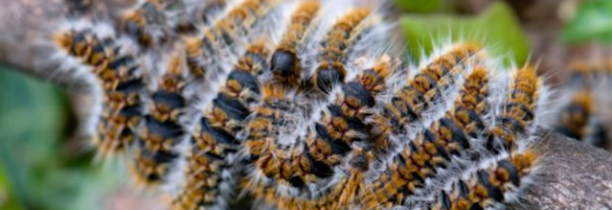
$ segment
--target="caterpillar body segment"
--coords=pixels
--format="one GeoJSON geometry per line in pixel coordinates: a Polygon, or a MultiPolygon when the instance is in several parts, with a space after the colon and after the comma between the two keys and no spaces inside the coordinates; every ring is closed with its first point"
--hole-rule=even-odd
{"type": "Polygon", "coordinates": [[[321,119],[316,124],[315,129],[311,131],[310,137],[306,140],[307,151],[310,157],[319,162],[325,163],[331,166],[337,165],[350,150],[351,144],[356,141],[369,141],[370,132],[365,119],[373,113],[370,113],[376,104],[378,94],[386,87],[386,80],[394,71],[397,66],[387,56],[383,56],[377,64],[371,68],[363,71],[353,80],[341,86],[334,102],[330,104],[323,110],[321,119]]]}
{"type": "Polygon", "coordinates": [[[173,30],[173,34],[186,35],[193,35],[199,28],[209,26],[213,23],[216,18],[218,18],[227,7],[231,0],[209,0],[205,1],[193,0],[165,0],[165,5],[164,10],[166,14],[168,27],[173,30]]]}
{"type": "Polygon", "coordinates": [[[207,2],[201,7],[197,10],[195,17],[199,19],[195,22],[197,23],[201,23],[203,25],[208,25],[212,24],[215,18],[223,12],[224,8],[226,8],[228,4],[228,0],[213,0],[209,1],[205,1],[207,2]]]}
{"type": "Polygon", "coordinates": [[[460,210],[463,209],[502,209],[506,203],[514,201],[520,191],[530,184],[528,179],[535,173],[538,156],[533,150],[528,150],[521,153],[515,152],[504,158],[490,164],[483,164],[478,170],[470,172],[465,176],[460,179],[454,181],[449,189],[442,190],[436,197],[434,202],[427,204],[425,209],[447,210],[454,209],[460,210]]]}
{"type": "Polygon", "coordinates": [[[175,148],[179,144],[187,137],[186,123],[184,118],[186,114],[189,114],[190,104],[190,100],[187,96],[184,90],[188,84],[188,75],[181,57],[173,56],[168,63],[166,71],[159,78],[157,84],[157,89],[150,94],[148,109],[147,113],[144,118],[143,126],[140,131],[135,151],[135,162],[132,168],[133,173],[138,183],[145,185],[156,185],[162,183],[169,172],[169,166],[175,162],[179,156],[175,148]]]}
{"type": "Polygon", "coordinates": [[[348,52],[354,43],[350,43],[351,37],[358,36],[361,32],[353,30],[373,12],[369,9],[363,8],[358,8],[352,10],[347,14],[339,19],[332,28],[328,31],[327,36],[321,43],[318,57],[319,63],[313,78],[313,83],[317,89],[325,93],[329,93],[335,85],[345,82],[345,78],[347,73],[346,64],[348,52]]]}
{"type": "Polygon", "coordinates": [[[237,142],[235,138],[225,130],[213,127],[210,123],[207,118],[202,118],[197,124],[191,142],[191,148],[188,153],[186,176],[179,192],[173,199],[171,205],[173,210],[191,210],[200,209],[204,207],[212,208],[216,206],[223,205],[224,200],[222,192],[223,187],[231,186],[231,180],[227,180],[223,175],[230,167],[225,157],[237,151],[237,142]]]}
{"type": "Polygon", "coordinates": [[[291,17],[291,21],[286,32],[283,36],[281,43],[277,47],[271,58],[271,71],[276,81],[294,86],[299,85],[302,71],[301,61],[299,54],[303,49],[302,45],[306,35],[318,13],[321,6],[320,2],[313,0],[310,0],[300,3],[291,17]]]}
{"type": "Polygon", "coordinates": [[[97,146],[99,154],[106,156],[126,149],[136,139],[137,133],[146,105],[143,100],[144,89],[146,85],[144,78],[144,71],[133,53],[125,49],[128,44],[120,41],[115,36],[111,28],[88,26],[77,27],[59,32],[54,38],[57,47],[65,51],[68,55],[81,61],[97,79],[98,84],[103,92],[103,101],[102,113],[98,118],[94,142],[97,146]]]}
{"type": "Polygon", "coordinates": [[[107,67],[102,70],[96,72],[102,83],[105,92],[103,101],[105,105],[103,109],[104,114],[98,128],[98,137],[97,141],[102,154],[112,154],[118,151],[125,150],[136,138],[145,110],[144,96],[146,83],[142,75],[142,70],[132,55],[120,55],[114,60],[109,63],[107,67]],[[121,143],[115,143],[118,138],[121,143]]]}
{"type": "Polygon", "coordinates": [[[527,133],[531,132],[531,126],[535,117],[535,113],[538,103],[540,81],[536,74],[536,70],[531,67],[526,67],[515,71],[506,97],[506,101],[502,104],[500,116],[497,119],[497,125],[491,129],[493,135],[497,138],[490,138],[487,147],[496,151],[503,150],[513,150],[518,146],[516,140],[527,133]]]}
{"type": "MultiPolygon", "coordinates": [[[[295,104],[298,96],[295,92],[282,85],[277,85],[273,83],[268,83],[264,86],[263,93],[263,103],[255,108],[254,116],[248,123],[246,127],[247,133],[244,144],[247,161],[255,165],[256,173],[271,179],[277,178],[281,178],[286,181],[291,180],[300,181],[303,179],[292,179],[294,175],[298,177],[308,171],[315,167],[308,158],[303,157],[299,150],[301,145],[290,137],[284,137],[282,135],[291,136],[293,132],[299,131],[297,126],[302,123],[299,114],[303,111],[299,104],[295,104]]],[[[260,181],[257,177],[252,184],[257,187],[260,181]]],[[[252,175],[256,177],[260,175],[252,175]]]]}
{"type": "Polygon", "coordinates": [[[94,29],[87,29],[62,31],[55,35],[54,39],[56,46],[62,50],[66,51],[69,55],[80,59],[82,63],[95,67],[102,66],[109,62],[116,54],[116,50],[111,42],[111,39],[100,38],[93,30],[94,29]]]}
{"type": "Polygon", "coordinates": [[[207,67],[220,65],[214,61],[214,59],[226,59],[230,56],[237,50],[235,48],[240,46],[247,42],[251,41],[247,35],[260,23],[263,22],[264,18],[276,8],[283,0],[246,0],[230,10],[210,27],[203,29],[198,37],[186,39],[186,47],[187,63],[190,69],[194,74],[202,76],[206,74],[207,67]]]}
{"type": "Polygon", "coordinates": [[[170,34],[170,27],[168,24],[168,16],[166,15],[165,8],[172,2],[164,0],[141,0],[135,8],[125,13],[122,18],[122,30],[127,34],[132,37],[140,44],[144,46],[148,46],[159,43],[167,39],[170,34]]]}
{"type": "Polygon", "coordinates": [[[113,109],[108,107],[104,107],[97,125],[97,132],[93,139],[98,151],[98,154],[105,156],[115,155],[118,153],[125,152],[128,147],[133,143],[134,143],[137,137],[136,131],[142,119],[143,109],[142,104],[137,104],[139,105],[128,106],[118,110],[113,109]]]}
{"type": "Polygon", "coordinates": [[[558,132],[571,138],[581,140],[587,135],[590,118],[594,111],[594,104],[591,93],[588,91],[584,90],[576,92],[571,101],[568,105],[563,108],[559,114],[559,118],[560,122],[555,129],[558,132]]]}
{"type": "Polygon", "coordinates": [[[351,153],[349,160],[345,166],[345,170],[330,187],[323,189],[318,197],[306,197],[290,196],[279,194],[273,190],[261,187],[254,193],[261,196],[267,203],[272,204],[279,209],[295,210],[312,209],[340,210],[347,209],[351,209],[360,205],[360,196],[367,185],[368,175],[370,175],[370,168],[374,158],[374,153],[365,148],[355,148],[351,153]]]}
{"type": "Polygon", "coordinates": [[[605,108],[610,106],[610,97],[608,92],[612,79],[609,68],[610,64],[603,62],[586,63],[580,62],[572,63],[572,71],[570,79],[566,83],[559,92],[558,102],[555,111],[558,114],[547,123],[558,133],[577,140],[586,142],[597,147],[604,148],[608,148],[609,137],[606,131],[608,113],[605,108]]]}
{"type": "Polygon", "coordinates": [[[352,152],[348,161],[348,165],[342,167],[348,168],[346,173],[342,175],[338,184],[332,187],[330,193],[319,200],[319,205],[326,209],[335,210],[349,209],[352,207],[359,206],[361,202],[361,197],[360,197],[367,187],[368,185],[368,176],[372,175],[370,168],[375,158],[374,153],[367,148],[356,147],[352,152]]]}
{"type": "Polygon", "coordinates": [[[238,189],[235,183],[240,181],[228,174],[238,173],[233,166],[236,153],[239,149],[240,143],[236,136],[245,126],[244,121],[251,113],[250,105],[259,102],[260,89],[257,77],[269,68],[268,60],[270,52],[263,43],[251,45],[235,65],[233,71],[229,74],[224,86],[222,86],[216,98],[212,100],[212,105],[196,125],[190,143],[191,147],[187,162],[186,180],[179,194],[173,199],[173,209],[180,210],[220,207],[228,195],[238,189]]]}
{"type": "Polygon", "coordinates": [[[381,114],[372,116],[369,120],[371,121],[373,133],[377,136],[376,144],[378,148],[384,150],[394,144],[399,143],[393,141],[394,136],[401,135],[406,135],[407,130],[414,124],[428,124],[424,121],[428,118],[426,114],[430,112],[432,108],[439,108],[445,110],[445,107],[437,107],[444,105],[443,100],[448,94],[446,90],[452,89],[455,85],[455,81],[460,77],[463,70],[478,60],[481,56],[479,55],[480,47],[472,45],[458,45],[436,58],[413,77],[406,82],[406,85],[400,88],[383,107],[381,114]]]}
{"type": "Polygon", "coordinates": [[[480,132],[482,132],[485,128],[483,120],[483,116],[487,115],[490,108],[488,101],[489,94],[489,71],[484,67],[478,65],[466,79],[460,91],[458,100],[456,101],[452,111],[454,116],[453,119],[457,125],[461,127],[469,137],[476,138],[480,132]]]}

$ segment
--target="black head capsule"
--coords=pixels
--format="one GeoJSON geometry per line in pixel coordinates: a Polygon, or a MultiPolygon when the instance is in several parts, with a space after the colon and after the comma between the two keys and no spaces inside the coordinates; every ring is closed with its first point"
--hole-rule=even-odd
{"type": "Polygon", "coordinates": [[[294,83],[300,75],[299,68],[299,63],[297,55],[295,53],[285,50],[276,50],[273,54],[271,60],[271,71],[276,79],[282,82],[287,83],[294,83]]]}
{"type": "Polygon", "coordinates": [[[334,86],[340,83],[344,82],[345,75],[345,71],[344,67],[341,63],[340,65],[321,65],[317,70],[315,77],[315,83],[317,88],[324,93],[328,93],[332,90],[334,86]]]}

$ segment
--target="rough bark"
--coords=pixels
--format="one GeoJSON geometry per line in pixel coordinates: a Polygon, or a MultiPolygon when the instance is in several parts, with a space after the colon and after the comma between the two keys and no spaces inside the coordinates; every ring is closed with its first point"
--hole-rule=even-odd
{"type": "MultiPolygon", "coordinates": [[[[512,209],[612,209],[612,154],[607,152],[549,132],[544,132],[543,139],[535,146],[546,155],[541,162],[544,169],[536,185],[529,188],[524,192],[520,203],[512,205],[512,209]]],[[[88,6],[93,3],[98,11],[105,11],[112,10],[129,1],[115,0],[109,0],[94,2],[87,0],[66,1],[58,0],[0,0],[1,9],[0,14],[0,64],[11,66],[33,76],[59,84],[65,87],[76,96],[87,95],[86,91],[80,93],[75,86],[87,85],[82,82],[69,77],[55,76],[50,76],[59,64],[48,60],[50,53],[49,45],[40,44],[42,40],[48,40],[50,32],[58,21],[75,14],[84,15],[97,15],[88,6]]],[[[77,116],[83,116],[78,112],[84,97],[73,97],[80,100],[74,100],[77,116]]]]}
{"type": "Polygon", "coordinates": [[[584,143],[577,141],[546,131],[543,135],[542,139],[536,144],[536,149],[540,151],[544,156],[539,165],[542,167],[538,178],[536,184],[526,190],[522,194],[520,202],[513,204],[511,209],[523,209],[527,210],[536,209],[612,209],[612,153],[601,149],[596,148],[584,143]]]}

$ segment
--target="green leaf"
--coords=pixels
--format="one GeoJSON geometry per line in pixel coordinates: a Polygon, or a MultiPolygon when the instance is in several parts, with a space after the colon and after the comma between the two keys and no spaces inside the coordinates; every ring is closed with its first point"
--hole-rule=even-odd
{"type": "Polygon", "coordinates": [[[527,59],[529,52],[529,45],[528,40],[510,7],[503,2],[499,1],[493,4],[484,12],[476,16],[463,16],[443,14],[425,15],[404,15],[401,19],[401,24],[411,53],[416,60],[423,56],[422,53],[430,54],[435,44],[439,44],[449,42],[447,40],[468,42],[486,46],[488,51],[494,56],[500,56],[506,64],[515,63],[519,65],[523,64],[527,59]]]}
{"type": "Polygon", "coordinates": [[[423,13],[427,13],[437,11],[441,8],[442,4],[442,0],[396,0],[396,5],[398,5],[399,6],[401,10],[409,12],[423,13]]]}
{"type": "Polygon", "coordinates": [[[612,43],[612,1],[608,0],[590,0],[582,3],[577,10],[576,16],[566,25],[562,32],[562,40],[566,43],[577,43],[591,41],[599,41],[607,43],[612,43]]]}
{"type": "Polygon", "coordinates": [[[1,165],[0,166],[0,209],[5,210],[21,210],[23,209],[19,202],[18,201],[16,195],[12,193],[14,190],[7,177],[7,172],[5,168],[1,165]]]}
{"type": "MultiPolygon", "coordinates": [[[[12,200],[20,204],[26,209],[49,210],[64,210],[99,209],[103,208],[100,201],[111,188],[118,185],[117,178],[122,176],[109,175],[108,170],[101,170],[86,157],[80,157],[90,164],[81,164],[77,161],[66,160],[62,148],[66,138],[66,129],[70,113],[67,106],[67,98],[60,88],[51,84],[39,81],[17,72],[0,66],[0,114],[0,197],[5,189],[12,200]]],[[[18,206],[5,208],[19,210],[18,206]]],[[[5,209],[0,200],[0,209],[5,209]]]]}

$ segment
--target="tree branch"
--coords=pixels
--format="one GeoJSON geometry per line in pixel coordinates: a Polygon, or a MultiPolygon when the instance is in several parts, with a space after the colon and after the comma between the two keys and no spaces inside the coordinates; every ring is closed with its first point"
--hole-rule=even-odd
{"type": "Polygon", "coordinates": [[[521,202],[513,205],[513,209],[612,209],[612,153],[589,145],[585,143],[573,140],[549,131],[545,131],[543,137],[536,145],[536,149],[544,155],[540,163],[542,173],[534,186],[527,189],[521,196],[521,202]]]}
{"type": "MultiPolygon", "coordinates": [[[[512,209],[599,209],[612,208],[612,154],[590,146],[546,131],[541,141],[537,144],[536,148],[546,154],[540,164],[544,167],[542,176],[534,186],[527,189],[523,194],[520,204],[513,204],[512,209]]],[[[0,15],[0,63],[11,66],[35,77],[53,82],[65,87],[71,87],[83,85],[83,81],[74,81],[74,78],[49,76],[60,64],[48,59],[52,50],[49,45],[40,44],[41,40],[50,39],[50,30],[54,29],[59,20],[76,13],[83,15],[97,15],[87,7],[89,0],[72,1],[50,0],[0,0],[0,4],[4,7],[3,11],[0,15]]],[[[103,0],[95,3],[96,11],[104,11],[113,10],[130,1],[112,0],[103,0]]],[[[67,88],[75,94],[87,94],[78,92],[79,88],[67,88]]],[[[82,101],[75,100],[76,108],[82,107],[82,101]]]]}

